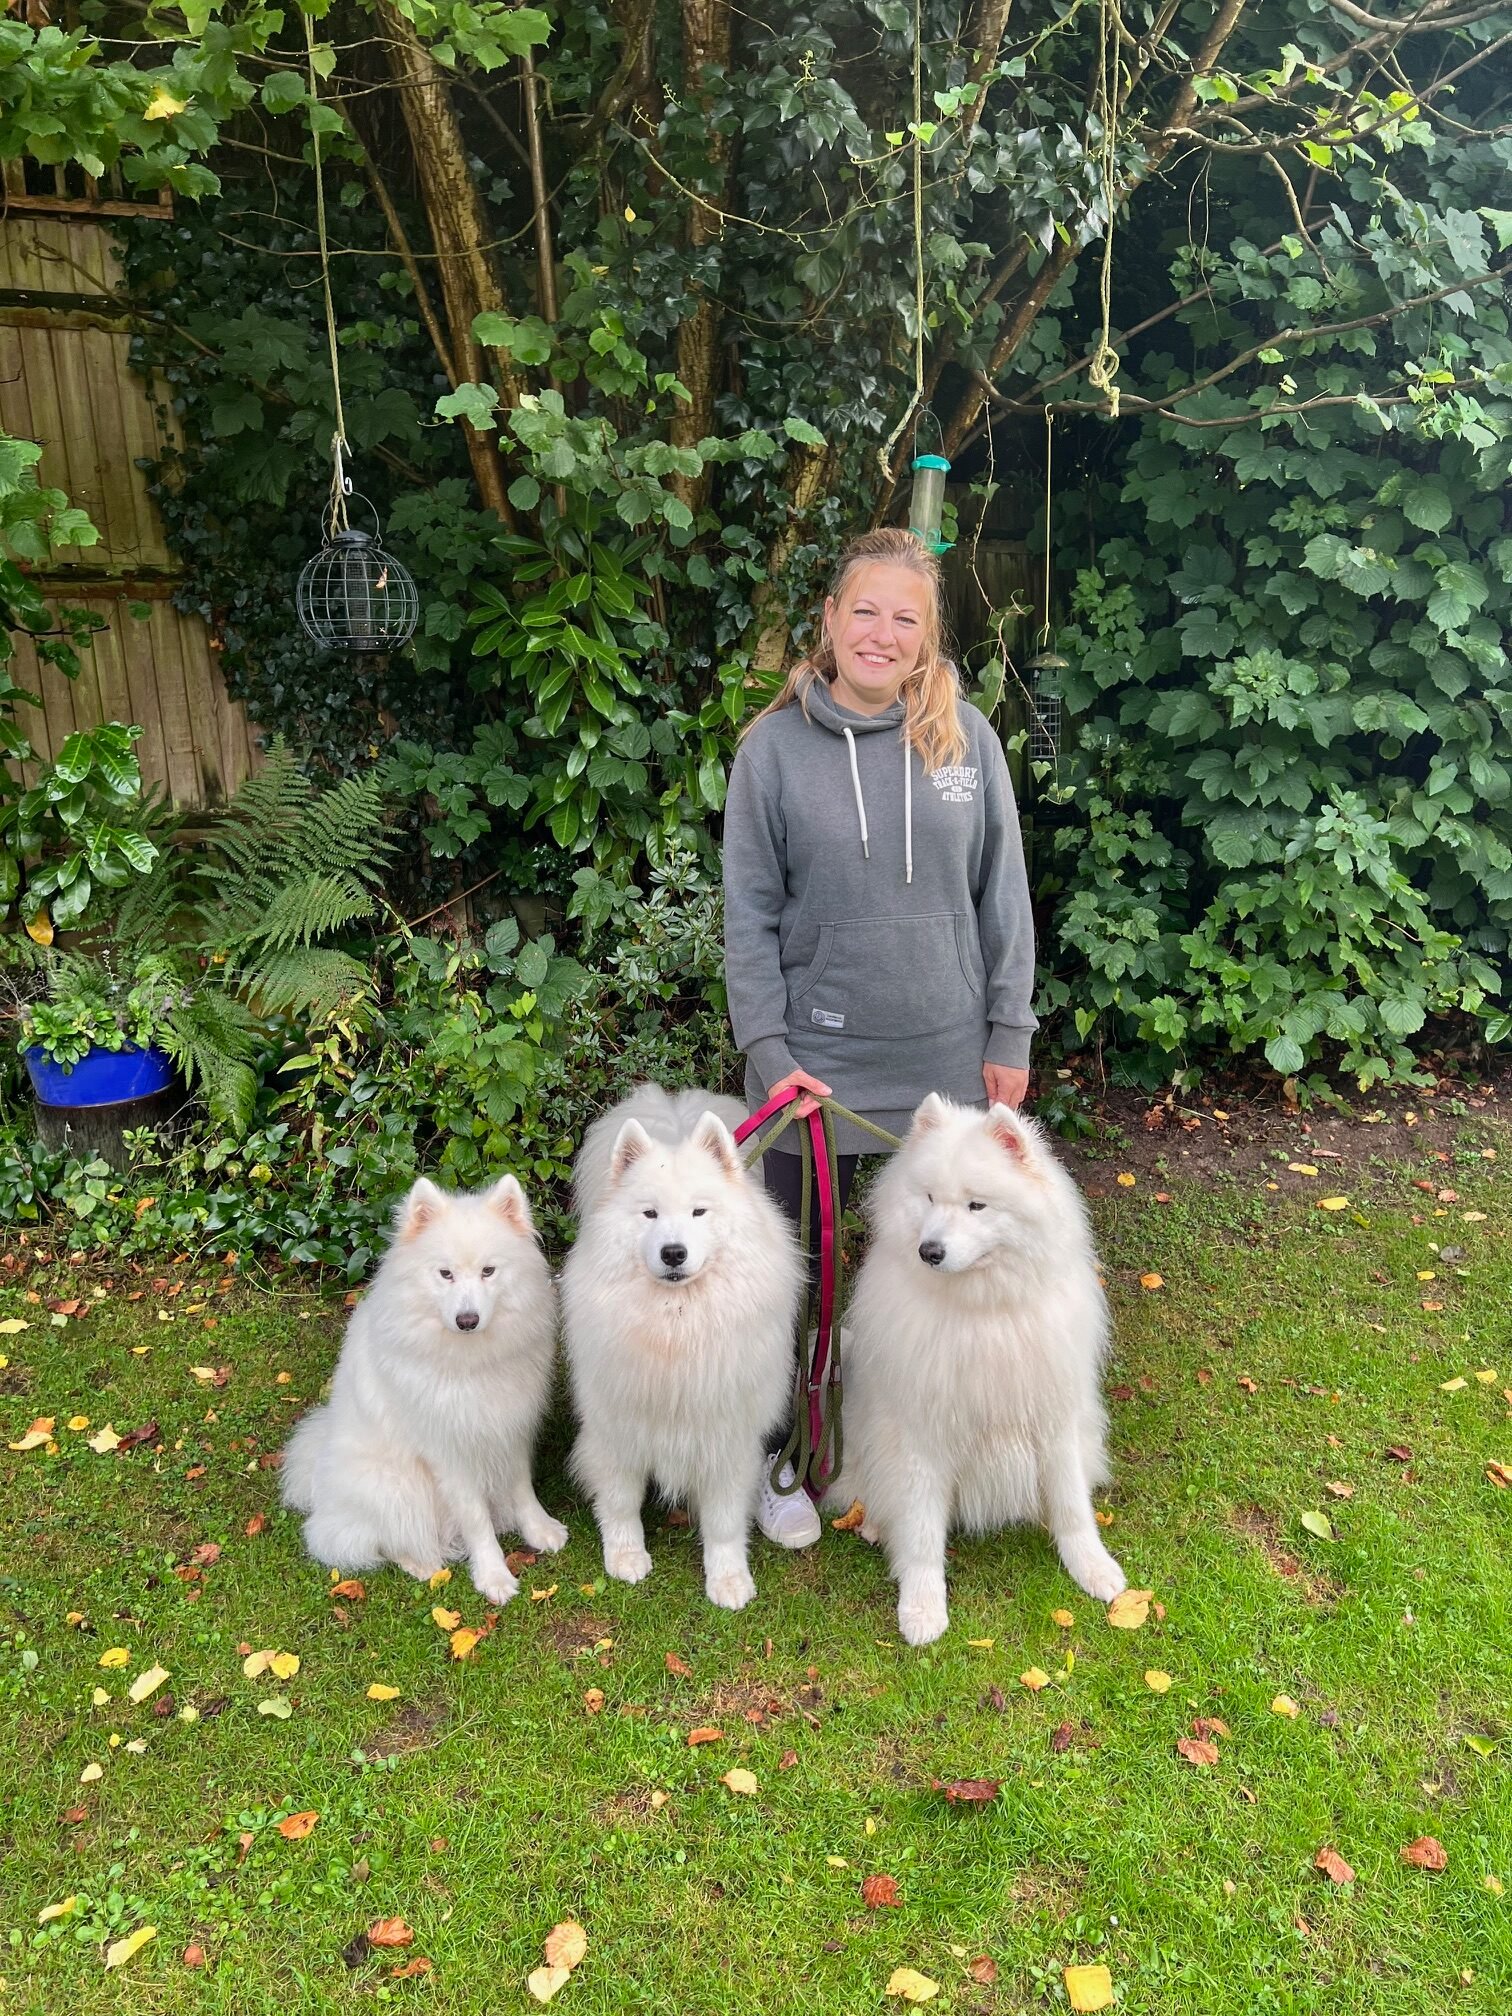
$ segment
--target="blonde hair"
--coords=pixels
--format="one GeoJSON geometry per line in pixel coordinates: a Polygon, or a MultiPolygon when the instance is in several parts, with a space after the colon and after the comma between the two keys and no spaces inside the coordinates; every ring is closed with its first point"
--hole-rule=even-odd
{"type": "MultiPolygon", "coordinates": [[[[927,774],[962,760],[969,746],[960,711],[960,680],[948,651],[939,560],[911,530],[884,527],[858,536],[843,549],[828,593],[837,605],[862,566],[878,564],[902,567],[920,576],[929,587],[918,663],[899,688],[905,707],[904,731],[911,746],[919,751],[927,774]]],[[[832,685],[838,669],[828,629],[821,619],[817,644],[792,668],[775,698],[746,724],[743,735],[763,719],[797,702],[807,715],[807,696],[817,681],[832,685]]]]}

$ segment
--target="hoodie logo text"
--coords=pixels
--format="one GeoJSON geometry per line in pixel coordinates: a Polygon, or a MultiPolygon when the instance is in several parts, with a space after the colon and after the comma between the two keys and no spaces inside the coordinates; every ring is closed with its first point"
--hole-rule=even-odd
{"type": "Polygon", "coordinates": [[[957,804],[971,804],[974,800],[979,771],[976,766],[955,765],[940,768],[932,774],[932,782],[936,790],[940,792],[943,802],[957,804]]]}

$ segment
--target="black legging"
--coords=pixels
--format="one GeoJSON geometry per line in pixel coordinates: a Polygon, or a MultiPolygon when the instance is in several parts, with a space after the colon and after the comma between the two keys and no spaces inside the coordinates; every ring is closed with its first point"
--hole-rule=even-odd
{"type": "MultiPolygon", "coordinates": [[[[767,1151],[762,1160],[763,1178],[767,1192],[776,1200],[795,1227],[801,1229],[802,1154],[767,1151]]],[[[810,1202],[809,1249],[810,1300],[812,1313],[816,1314],[820,1275],[821,1229],[816,1186],[810,1202]]],[[[835,1156],[840,1210],[844,1214],[860,1157],[854,1154],[835,1156]]],[[[781,1426],[768,1437],[768,1450],[773,1454],[785,1445],[793,1427],[790,1407],[781,1426]]],[[[797,1342],[795,1338],[795,1366],[797,1357],[797,1342]]]]}

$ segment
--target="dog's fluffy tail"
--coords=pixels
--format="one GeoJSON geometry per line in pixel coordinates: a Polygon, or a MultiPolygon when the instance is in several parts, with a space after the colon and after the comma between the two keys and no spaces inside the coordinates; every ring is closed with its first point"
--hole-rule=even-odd
{"type": "Polygon", "coordinates": [[[636,1119],[655,1140],[671,1144],[688,1138],[704,1112],[714,1112],[732,1132],[748,1118],[744,1104],[731,1096],[686,1087],[672,1092],[649,1081],[638,1086],[589,1127],[574,1167],[574,1206],[579,1219],[589,1214],[607,1189],[611,1156],[616,1137],[627,1120],[636,1119]]]}
{"type": "Polygon", "coordinates": [[[315,1470],[326,1423],[327,1407],[321,1406],[310,1411],[297,1424],[284,1450],[284,1458],[280,1473],[281,1496],[285,1505],[293,1510],[307,1514],[313,1510],[315,1470]]]}

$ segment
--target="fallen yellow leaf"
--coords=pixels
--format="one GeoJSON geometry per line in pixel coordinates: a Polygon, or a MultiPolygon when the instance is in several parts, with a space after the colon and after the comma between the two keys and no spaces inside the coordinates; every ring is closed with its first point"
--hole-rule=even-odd
{"type": "Polygon", "coordinates": [[[1347,1208],[1350,1200],[1347,1196],[1339,1196],[1319,1200],[1319,1208],[1332,1213],[1347,1208]]]}
{"type": "Polygon", "coordinates": [[[1152,1292],[1162,1289],[1165,1284],[1162,1276],[1157,1272],[1151,1271],[1140,1275],[1140,1286],[1147,1291],[1152,1292]]]}
{"type": "Polygon", "coordinates": [[[553,1584],[543,1588],[532,1588],[530,1592],[530,1601],[535,1602],[541,1602],[549,1600],[558,1592],[559,1585],[553,1584]]]}
{"type": "Polygon", "coordinates": [[[1063,1629],[1069,1629],[1074,1627],[1075,1621],[1074,1615],[1066,1608],[1057,1608],[1051,1612],[1051,1621],[1063,1629]]]}
{"type": "Polygon", "coordinates": [[[1319,1172],[1316,1166],[1299,1162],[1294,1162],[1287,1165],[1289,1172],[1310,1177],[1316,1177],[1319,1172]]]}
{"type": "Polygon", "coordinates": [[[994,1650],[995,1642],[994,1638],[979,1638],[977,1639],[969,1639],[965,1642],[971,1649],[994,1650]]]}
{"type": "Polygon", "coordinates": [[[754,1774],[747,1769],[739,1767],[733,1767],[722,1776],[721,1781],[732,1793],[745,1796],[756,1796],[759,1790],[758,1782],[754,1774]]]}
{"type": "Polygon", "coordinates": [[[1033,1666],[1019,1676],[1020,1684],[1032,1692],[1038,1692],[1050,1684],[1049,1675],[1037,1667],[1033,1666]]]}
{"type": "Polygon", "coordinates": [[[1111,1973],[1106,1965],[1082,1965],[1064,1968],[1064,1982],[1070,2009],[1079,2012],[1097,2012],[1111,2007],[1114,2001],[1111,1973]]]}
{"type": "Polygon", "coordinates": [[[1137,1178],[1130,1172],[1122,1172],[1117,1175],[1116,1180],[1120,1187],[1135,1187],[1137,1178]]]}
{"type": "Polygon", "coordinates": [[[143,1672],[132,1684],[128,1690],[128,1698],[133,1704],[138,1704],[145,1700],[170,1677],[168,1670],[155,1664],[143,1672]]]}
{"type": "Polygon", "coordinates": [[[1416,1279],[1420,1282],[1432,1282],[1437,1278],[1436,1273],[1432,1270],[1419,1270],[1416,1275],[1416,1279]]]}
{"type": "Polygon", "coordinates": [[[1144,1675],[1145,1683],[1150,1690],[1158,1694],[1165,1694],[1172,1686],[1172,1677],[1169,1673],[1159,1669],[1147,1669],[1144,1675]]]}
{"type": "Polygon", "coordinates": [[[576,1921],[563,1921],[552,1928],[544,1943],[544,1956],[548,1966],[566,1969],[569,1973],[579,1965],[587,1951],[588,1939],[585,1929],[576,1921]]]}
{"type": "Polygon", "coordinates": [[[8,1444],[11,1451],[24,1452],[46,1444],[52,1437],[55,1426],[55,1417],[37,1417],[22,1437],[8,1444]]]}
{"type": "Polygon", "coordinates": [[[1299,1705],[1288,1695],[1281,1693],[1274,1698],[1270,1705],[1272,1713],[1289,1719],[1296,1719],[1300,1713],[1299,1705]]]}
{"type": "Polygon", "coordinates": [[[118,1447],[122,1437],[113,1429],[113,1424],[107,1423],[98,1433],[88,1439],[88,1446],[97,1453],[110,1453],[118,1447]]]}
{"type": "Polygon", "coordinates": [[[540,1966],[527,1977],[526,1986],[532,1997],[541,2004],[547,2004],[571,1978],[569,1969],[559,1966],[540,1966]]]}
{"type": "Polygon", "coordinates": [[[1453,1392],[1466,1389],[1468,1382],[1464,1377],[1460,1376],[1441,1383],[1439,1390],[1446,1392],[1453,1392]]]}
{"type": "Polygon", "coordinates": [[[374,1682],[366,1690],[367,1698],[377,1701],[389,1701],[399,1698],[401,1689],[387,1684],[374,1682]]]}
{"type": "Polygon", "coordinates": [[[108,1692],[103,1687],[97,1686],[92,1690],[92,1706],[101,1707],[107,1705],[111,1698],[108,1692]]]}
{"type": "Polygon", "coordinates": [[[85,1766],[80,1775],[79,1783],[91,1783],[97,1781],[104,1776],[103,1766],[97,1762],[91,1762],[85,1766]]]}
{"type": "Polygon", "coordinates": [[[107,1971],[120,1966],[128,1961],[143,1947],[157,1936],[156,1927],[144,1926],[123,1939],[113,1942],[107,1949],[104,1964],[107,1971]]]}
{"type": "Polygon", "coordinates": [[[1499,1375],[1494,1368],[1484,1368],[1476,1371],[1474,1375],[1477,1382],[1488,1385],[1495,1384],[1499,1375]]]}
{"type": "Polygon", "coordinates": [[[77,1433],[87,1429],[90,1425],[90,1417],[83,1415],[75,1415],[69,1419],[66,1425],[69,1431],[77,1433]]]}
{"type": "Polygon", "coordinates": [[[1154,1591],[1147,1589],[1124,1589],[1107,1607],[1107,1622],[1116,1629],[1138,1629],[1146,1622],[1154,1591]]]}
{"type": "Polygon", "coordinates": [[[455,1660],[465,1659],[472,1651],[480,1640],[481,1633],[468,1627],[452,1631],[449,1641],[451,1657],[455,1660]]]}
{"type": "Polygon", "coordinates": [[[449,1633],[455,1631],[461,1624],[461,1612],[437,1605],[433,1607],[431,1613],[433,1623],[440,1629],[449,1633]]]}
{"type": "Polygon", "coordinates": [[[301,1664],[299,1655],[284,1651],[278,1651],[273,1653],[269,1661],[269,1667],[275,1677],[281,1680],[288,1680],[298,1673],[301,1664]]]}
{"type": "Polygon", "coordinates": [[[274,1655],[271,1648],[250,1653],[243,1661],[242,1670],[245,1677],[251,1679],[260,1677],[268,1668],[274,1655]]]}
{"type": "Polygon", "coordinates": [[[15,1335],[29,1328],[29,1323],[27,1319],[16,1317],[10,1317],[0,1321],[0,1334],[7,1335],[15,1335]]]}
{"type": "Polygon", "coordinates": [[[923,2003],[933,1998],[939,1991],[939,1983],[911,1968],[901,1967],[894,1970],[887,1983],[885,1993],[913,2003],[923,2003]]]}
{"type": "Polygon", "coordinates": [[[850,1865],[846,1858],[832,1854],[825,1857],[827,1866],[838,1869],[847,1869],[850,1865]]]}
{"type": "Polygon", "coordinates": [[[99,1666],[108,1669],[118,1669],[126,1666],[130,1660],[130,1653],[128,1648],[118,1646],[107,1649],[98,1659],[99,1666]]]}
{"type": "Polygon", "coordinates": [[[447,1567],[442,1567],[433,1573],[428,1579],[427,1585],[429,1589],[434,1590],[447,1584],[452,1578],[452,1570],[447,1567]]]}
{"type": "Polygon", "coordinates": [[[70,1915],[77,1909],[78,1900],[77,1895],[71,1894],[60,1902],[44,1907],[38,1914],[37,1921],[39,1925],[70,1915]]]}

